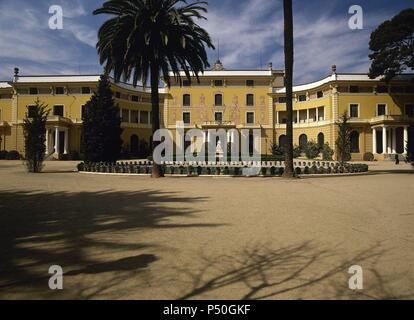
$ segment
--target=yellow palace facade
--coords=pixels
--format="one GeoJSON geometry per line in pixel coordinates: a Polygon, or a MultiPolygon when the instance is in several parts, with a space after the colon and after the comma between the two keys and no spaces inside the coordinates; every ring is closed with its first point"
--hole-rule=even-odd
{"type": "MultiPolygon", "coordinates": [[[[362,160],[365,153],[373,153],[377,160],[390,159],[397,154],[404,154],[413,147],[414,105],[414,90],[413,75],[400,75],[387,84],[363,74],[339,74],[334,66],[330,75],[318,81],[294,87],[294,144],[303,146],[308,141],[312,140],[320,144],[327,143],[334,149],[338,129],[336,123],[345,111],[350,116],[352,160],[362,160]]],[[[261,154],[270,154],[272,144],[284,145],[286,130],[286,101],[284,84],[284,74],[282,70],[274,70],[270,64],[267,70],[228,70],[218,61],[211,70],[201,75],[199,84],[194,78],[191,82],[173,83],[171,87],[160,89],[161,99],[160,111],[161,127],[170,129],[173,134],[180,122],[186,130],[200,129],[206,132],[206,140],[209,129],[256,129],[261,131],[261,154]]],[[[83,106],[90,98],[98,83],[99,76],[20,76],[17,72],[11,82],[0,82],[0,126],[1,150],[17,150],[24,155],[23,120],[37,98],[49,106],[50,114],[47,124],[47,152],[49,157],[56,157],[74,151],[80,152],[80,142],[83,106]]],[[[121,83],[112,83],[115,100],[120,106],[122,120],[124,148],[133,153],[138,151],[143,141],[151,142],[151,107],[150,90],[121,83]]]]}

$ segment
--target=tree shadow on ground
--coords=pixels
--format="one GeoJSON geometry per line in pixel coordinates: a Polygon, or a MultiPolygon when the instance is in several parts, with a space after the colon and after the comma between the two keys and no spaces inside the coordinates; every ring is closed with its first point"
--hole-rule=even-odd
{"type": "Polygon", "coordinates": [[[137,271],[146,269],[149,265],[158,259],[155,249],[150,243],[136,242],[128,238],[130,233],[150,229],[219,227],[219,224],[187,223],[180,218],[180,223],[173,223],[174,217],[197,219],[197,213],[192,207],[194,203],[207,200],[202,197],[184,197],[174,193],[165,193],[154,190],[144,190],[137,192],[106,191],[98,192],[61,192],[51,193],[39,191],[26,192],[10,190],[0,192],[0,293],[19,285],[35,287],[41,283],[44,287],[44,280],[48,275],[48,267],[56,264],[62,266],[69,275],[94,274],[112,271],[137,271]],[[116,259],[105,257],[108,252],[116,253],[116,259]]]}
{"type": "Polygon", "coordinates": [[[319,250],[308,241],[301,244],[275,249],[268,245],[258,244],[247,247],[241,251],[231,255],[223,255],[214,257],[201,255],[203,265],[196,271],[190,266],[183,268],[177,268],[179,273],[189,280],[184,281],[188,289],[177,299],[215,299],[219,291],[231,293],[231,299],[300,299],[304,298],[319,299],[401,299],[414,297],[414,290],[407,293],[396,293],[391,288],[397,281],[410,280],[399,275],[390,276],[386,279],[379,274],[375,267],[378,261],[385,252],[379,244],[342,259],[331,250],[319,250]],[[356,292],[349,289],[348,281],[351,276],[348,272],[349,267],[357,264],[361,264],[367,267],[364,272],[364,278],[372,279],[362,292],[356,292]]]}

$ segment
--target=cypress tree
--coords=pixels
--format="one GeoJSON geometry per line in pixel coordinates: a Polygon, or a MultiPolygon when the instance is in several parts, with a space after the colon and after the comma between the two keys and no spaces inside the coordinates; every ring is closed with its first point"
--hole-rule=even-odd
{"type": "Polygon", "coordinates": [[[349,122],[349,118],[346,112],[340,117],[338,122],[336,123],[338,127],[338,136],[336,140],[337,160],[342,164],[343,164],[351,159],[351,149],[350,138],[351,128],[349,122]]]}
{"type": "Polygon", "coordinates": [[[30,113],[26,114],[23,125],[25,144],[25,160],[27,168],[29,172],[38,173],[42,171],[46,148],[45,144],[46,136],[46,124],[49,111],[47,110],[48,106],[41,103],[38,98],[30,112],[30,113]]]}
{"type": "Polygon", "coordinates": [[[85,162],[116,162],[119,158],[122,146],[121,133],[122,133],[119,106],[115,105],[109,79],[107,75],[102,75],[99,82],[97,90],[86,104],[82,117],[83,122],[82,129],[82,150],[85,162]]]}

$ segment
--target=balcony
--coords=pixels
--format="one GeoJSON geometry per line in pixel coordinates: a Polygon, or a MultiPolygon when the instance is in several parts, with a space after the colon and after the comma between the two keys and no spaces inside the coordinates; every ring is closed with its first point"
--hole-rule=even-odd
{"type": "Polygon", "coordinates": [[[224,127],[231,128],[235,128],[236,126],[234,122],[228,121],[206,121],[208,122],[204,122],[200,125],[204,128],[214,128],[219,127],[223,128],[224,127]]]}
{"type": "Polygon", "coordinates": [[[403,122],[405,123],[410,122],[414,122],[414,118],[402,115],[384,115],[380,116],[374,117],[368,120],[371,125],[379,124],[390,123],[398,122],[396,123],[403,122]]]}

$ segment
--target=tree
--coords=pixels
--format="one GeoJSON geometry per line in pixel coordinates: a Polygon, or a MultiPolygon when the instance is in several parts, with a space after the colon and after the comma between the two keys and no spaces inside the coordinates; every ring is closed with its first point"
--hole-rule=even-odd
{"type": "Polygon", "coordinates": [[[293,90],[293,70],[294,58],[293,35],[293,19],[292,0],[284,0],[284,43],[285,65],[285,76],[286,98],[287,117],[286,132],[285,159],[285,168],[283,176],[287,178],[291,178],[294,177],[293,159],[293,90]]]}
{"type": "Polygon", "coordinates": [[[82,150],[86,162],[116,162],[119,158],[122,145],[121,134],[122,133],[119,107],[115,105],[109,79],[107,75],[102,75],[98,84],[97,92],[94,92],[90,100],[86,103],[82,118],[83,122],[82,129],[82,150]]]}
{"type": "Polygon", "coordinates": [[[342,165],[351,159],[351,155],[350,150],[351,149],[350,138],[351,128],[349,122],[349,118],[346,112],[340,117],[338,122],[336,123],[338,127],[338,136],[336,140],[337,159],[342,165]]]}
{"type": "Polygon", "coordinates": [[[25,162],[29,172],[38,173],[42,172],[46,148],[45,144],[46,138],[46,124],[49,111],[47,110],[48,106],[41,103],[39,99],[37,99],[34,106],[30,109],[30,114],[26,114],[23,124],[24,137],[25,141],[25,162]]]}
{"type": "MultiPolygon", "coordinates": [[[[113,72],[115,81],[119,81],[121,77],[126,81],[131,80],[135,87],[140,80],[145,86],[149,78],[151,86],[152,120],[152,126],[153,136],[160,127],[159,104],[159,82],[161,73],[165,83],[170,87],[170,70],[174,76],[175,80],[181,82],[181,74],[180,69],[184,71],[186,78],[190,81],[192,72],[199,82],[198,74],[204,71],[209,65],[205,45],[214,49],[209,34],[196,23],[194,19],[207,19],[201,14],[207,12],[206,2],[199,1],[189,4],[183,0],[109,0],[103,4],[103,7],[94,11],[94,15],[107,14],[115,16],[103,24],[99,30],[97,47],[101,64],[105,64],[105,69],[109,72],[113,72]]],[[[154,162],[152,176],[157,178],[162,176],[161,166],[154,162]]],[[[161,142],[153,141],[152,150],[161,142]]]]}
{"type": "Polygon", "coordinates": [[[372,61],[369,73],[370,78],[375,78],[383,75],[386,81],[391,80],[395,75],[399,74],[408,69],[414,69],[414,9],[410,8],[402,11],[391,19],[384,22],[372,33],[369,45],[372,52],[369,56],[372,61]]]}

